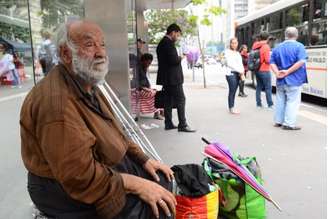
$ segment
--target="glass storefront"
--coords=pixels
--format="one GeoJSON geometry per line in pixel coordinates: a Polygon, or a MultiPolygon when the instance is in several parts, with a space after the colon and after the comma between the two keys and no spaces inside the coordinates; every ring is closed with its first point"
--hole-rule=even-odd
{"type": "MultiPolygon", "coordinates": [[[[48,43],[53,50],[52,55],[56,56],[54,46],[51,41],[52,35],[60,25],[72,17],[77,17],[84,18],[84,13],[83,0],[0,0],[0,44],[4,45],[6,54],[12,56],[11,64],[3,59],[0,63],[0,67],[3,65],[14,64],[15,68],[11,67],[2,69],[0,76],[0,87],[11,86],[12,88],[33,87],[35,78],[36,82],[45,76],[46,72],[42,70],[41,60],[44,52],[48,50],[42,47],[48,37],[48,43]]],[[[54,57],[52,63],[56,64],[56,57],[54,57]]],[[[5,57],[1,54],[1,58],[5,57]]]]}
{"type": "MultiPolygon", "coordinates": [[[[15,65],[14,69],[5,72],[1,72],[1,61],[0,64],[0,90],[14,88],[23,88],[27,91],[43,78],[58,61],[56,47],[54,43],[54,39],[56,31],[60,25],[71,19],[85,18],[85,4],[84,0],[0,0],[0,43],[5,44],[6,49],[6,53],[12,56],[12,66],[15,65]]],[[[129,78],[131,87],[130,96],[133,94],[134,88],[138,87],[136,77],[137,66],[139,57],[137,46],[137,21],[138,17],[136,13],[136,0],[125,0],[125,11],[121,11],[125,14],[128,44],[129,60],[129,78]]],[[[138,117],[139,105],[139,98],[137,94],[134,107],[134,114],[138,117]]],[[[0,58],[4,57],[1,54],[0,58]]]]}

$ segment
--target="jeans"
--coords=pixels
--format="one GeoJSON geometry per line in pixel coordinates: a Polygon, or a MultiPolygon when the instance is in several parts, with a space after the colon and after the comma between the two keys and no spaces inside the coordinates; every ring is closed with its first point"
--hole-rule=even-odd
{"type": "Polygon", "coordinates": [[[164,86],[165,100],[164,108],[165,126],[169,127],[173,126],[172,117],[172,108],[176,107],[177,109],[179,123],[178,126],[179,128],[183,128],[187,126],[186,118],[185,113],[185,102],[186,102],[182,83],[181,85],[178,85],[164,86]]]}
{"type": "Polygon", "coordinates": [[[13,69],[15,70],[12,70],[13,80],[14,78],[13,82],[13,86],[14,84],[16,86],[21,84],[20,77],[18,72],[17,69],[13,69]]]}
{"type": "Polygon", "coordinates": [[[256,100],[257,106],[262,106],[261,99],[261,92],[264,87],[267,103],[268,107],[269,107],[273,106],[272,95],[271,75],[271,73],[269,72],[256,72],[256,79],[257,83],[256,90],[256,100]]]}
{"type": "Polygon", "coordinates": [[[233,73],[233,75],[226,75],[226,79],[228,83],[229,89],[228,99],[228,103],[229,109],[233,108],[234,106],[235,96],[239,83],[240,78],[238,73],[233,73]]]}
{"type": "Polygon", "coordinates": [[[297,86],[279,85],[276,89],[276,104],[274,118],[275,123],[276,123],[291,127],[295,127],[297,112],[299,108],[301,100],[301,86],[297,86]]]}

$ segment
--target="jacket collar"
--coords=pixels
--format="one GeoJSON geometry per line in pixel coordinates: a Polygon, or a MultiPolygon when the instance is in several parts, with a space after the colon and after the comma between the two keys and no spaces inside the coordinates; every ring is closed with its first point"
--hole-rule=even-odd
{"type": "Polygon", "coordinates": [[[68,70],[67,67],[62,64],[59,64],[59,72],[61,73],[69,87],[73,90],[74,93],[80,101],[82,101],[88,108],[102,117],[107,120],[112,120],[109,115],[102,110],[102,104],[100,104],[99,96],[96,95],[99,91],[95,85],[92,89],[92,93],[87,92],[83,87],[79,81],[74,74],[74,73],[68,70]],[[98,103],[93,102],[98,100],[98,103]]]}

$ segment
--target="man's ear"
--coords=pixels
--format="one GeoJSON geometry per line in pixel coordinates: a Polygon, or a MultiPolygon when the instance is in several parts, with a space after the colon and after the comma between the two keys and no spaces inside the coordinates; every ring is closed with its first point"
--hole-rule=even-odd
{"type": "Polygon", "coordinates": [[[64,63],[65,64],[70,65],[72,62],[72,52],[68,47],[67,45],[63,45],[61,46],[60,47],[60,55],[61,59],[64,63]]]}

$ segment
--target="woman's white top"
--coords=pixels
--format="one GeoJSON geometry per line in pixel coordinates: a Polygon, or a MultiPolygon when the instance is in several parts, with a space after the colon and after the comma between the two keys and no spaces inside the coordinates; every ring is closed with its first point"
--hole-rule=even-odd
{"type": "Polygon", "coordinates": [[[239,52],[230,49],[226,49],[224,52],[224,60],[222,63],[226,75],[232,75],[232,73],[230,72],[234,71],[239,73],[244,72],[244,67],[242,62],[242,58],[239,52]]]}
{"type": "Polygon", "coordinates": [[[10,71],[15,69],[15,66],[13,60],[13,56],[10,54],[6,54],[1,58],[0,63],[0,76],[9,72],[10,71]]]}

